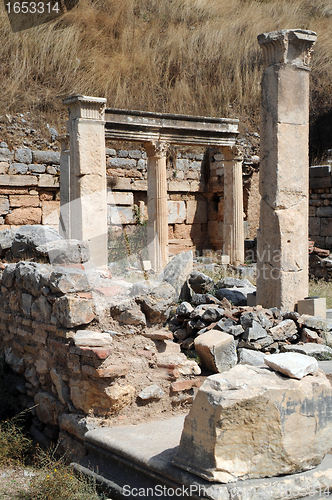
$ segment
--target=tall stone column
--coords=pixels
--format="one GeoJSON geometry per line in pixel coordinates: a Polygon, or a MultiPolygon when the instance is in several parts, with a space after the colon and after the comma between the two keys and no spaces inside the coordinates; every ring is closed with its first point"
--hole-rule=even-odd
{"type": "Polygon", "coordinates": [[[168,262],[168,220],[167,195],[166,158],[168,144],[161,142],[149,142],[144,144],[148,158],[147,164],[148,182],[147,198],[148,214],[148,241],[149,255],[152,267],[157,272],[161,272],[168,262]]]}
{"type": "Polygon", "coordinates": [[[261,84],[262,92],[260,133],[261,137],[260,188],[261,199],[260,218],[260,227],[258,232],[257,295],[257,303],[267,308],[276,306],[284,311],[293,310],[297,302],[308,295],[308,185],[309,169],[308,158],[309,84],[309,70],[310,56],[316,37],[315,32],[300,30],[284,30],[258,35],[258,41],[263,50],[266,67],[261,84]]]}
{"type": "Polygon", "coordinates": [[[86,96],[72,96],[62,102],[69,107],[69,113],[68,130],[70,139],[70,233],[72,238],[88,241],[90,248],[90,263],[92,267],[102,267],[107,266],[107,203],[106,178],[105,129],[105,122],[104,118],[106,99],[86,96]]]}
{"type": "Polygon", "coordinates": [[[242,160],[236,147],[222,147],[225,159],[224,164],[224,213],[223,232],[224,238],[223,253],[229,256],[231,264],[236,265],[244,262],[244,237],[243,214],[243,190],[242,167],[242,160]]]}
{"type": "Polygon", "coordinates": [[[65,134],[58,137],[58,142],[59,140],[61,148],[60,161],[60,212],[59,231],[60,235],[67,239],[71,239],[70,214],[70,147],[69,134],[65,134]]]}

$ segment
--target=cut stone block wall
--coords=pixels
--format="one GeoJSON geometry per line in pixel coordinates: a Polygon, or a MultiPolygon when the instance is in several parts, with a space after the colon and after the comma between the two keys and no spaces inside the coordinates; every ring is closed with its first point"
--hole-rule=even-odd
{"type": "MultiPolygon", "coordinates": [[[[224,195],[224,173],[223,154],[217,149],[210,148],[203,153],[176,153],[172,150],[168,159],[167,170],[169,241],[169,251],[171,255],[191,249],[222,249],[223,239],[224,195]]],[[[33,151],[28,148],[21,148],[11,151],[4,142],[0,144],[0,229],[27,224],[42,224],[58,228],[60,201],[59,187],[60,153],[52,151],[33,151]]],[[[147,217],[147,162],[145,150],[130,150],[106,148],[108,189],[108,224],[114,234],[119,234],[124,229],[130,231],[137,222],[143,224],[147,217]]],[[[245,202],[246,224],[250,229],[246,236],[253,238],[256,234],[258,217],[257,212],[258,201],[257,179],[246,172],[244,177],[245,183],[245,202]]]]}
{"type": "Polygon", "coordinates": [[[332,250],[332,185],[331,164],[327,165],[310,167],[309,172],[309,185],[310,189],[309,210],[309,237],[315,242],[315,246],[324,249],[332,250]]]}
{"type": "Polygon", "coordinates": [[[59,189],[60,153],[52,151],[33,151],[28,148],[19,148],[14,151],[10,150],[5,143],[0,143],[0,230],[12,227],[28,224],[38,224],[49,225],[57,228],[58,224],[60,204],[59,189]]]}

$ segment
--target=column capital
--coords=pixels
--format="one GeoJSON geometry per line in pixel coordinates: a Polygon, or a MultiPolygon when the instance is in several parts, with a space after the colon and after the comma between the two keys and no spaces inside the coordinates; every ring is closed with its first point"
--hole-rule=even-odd
{"type": "Polygon", "coordinates": [[[148,142],[144,142],[143,144],[149,158],[150,157],[165,157],[169,148],[169,143],[162,141],[150,141],[148,142]]]}
{"type": "Polygon", "coordinates": [[[69,134],[62,134],[64,135],[60,135],[57,137],[57,141],[60,143],[61,151],[62,152],[70,149],[70,138],[69,134]]]}
{"type": "Polygon", "coordinates": [[[79,95],[75,95],[64,99],[63,104],[68,106],[69,112],[69,119],[73,120],[78,118],[89,119],[104,121],[104,118],[106,106],[106,98],[91,97],[87,96],[79,95]]]}
{"type": "Polygon", "coordinates": [[[228,146],[222,147],[222,151],[224,154],[226,162],[227,161],[243,161],[243,154],[239,147],[235,145],[236,146],[228,146]]]}
{"type": "Polygon", "coordinates": [[[263,33],[257,36],[258,42],[263,50],[264,59],[267,66],[278,64],[291,64],[302,69],[309,69],[313,46],[317,38],[317,34],[312,31],[298,29],[292,30],[285,29],[268,33],[263,33]]]}

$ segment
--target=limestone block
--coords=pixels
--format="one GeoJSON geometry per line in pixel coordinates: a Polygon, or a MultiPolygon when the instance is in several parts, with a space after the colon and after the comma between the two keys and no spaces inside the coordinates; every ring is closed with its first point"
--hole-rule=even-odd
{"type": "Polygon", "coordinates": [[[318,363],[316,359],[299,353],[289,353],[275,354],[267,355],[264,360],[265,364],[274,370],[288,376],[292,378],[301,379],[305,376],[311,374],[315,374],[318,368],[318,363]]]}
{"type": "Polygon", "coordinates": [[[120,168],[131,169],[136,168],[137,163],[135,159],[123,158],[115,158],[109,157],[107,160],[107,167],[116,168],[120,168]]]}
{"type": "Polygon", "coordinates": [[[125,207],[109,205],[107,207],[107,220],[108,224],[116,225],[123,224],[132,224],[136,223],[136,219],[132,207],[125,207]]]}
{"type": "Polygon", "coordinates": [[[82,410],[87,414],[93,410],[96,415],[101,414],[111,414],[130,404],[133,400],[135,393],[134,387],[128,384],[126,385],[122,385],[115,383],[110,385],[102,381],[80,380],[76,378],[72,378],[69,380],[70,392],[70,396],[75,407],[82,410]]]}
{"type": "Polygon", "coordinates": [[[313,343],[306,343],[302,345],[298,344],[282,345],[282,352],[291,352],[298,353],[316,358],[317,360],[322,361],[332,359],[332,349],[325,345],[313,343]]]}
{"type": "Polygon", "coordinates": [[[174,231],[172,236],[172,240],[173,238],[182,239],[190,239],[192,236],[192,231],[193,225],[183,224],[175,224],[174,227],[174,231]]]}
{"type": "Polygon", "coordinates": [[[186,222],[187,224],[200,223],[208,223],[207,210],[207,201],[203,200],[189,200],[186,202],[187,208],[187,215],[186,222]]]}
{"type": "Polygon", "coordinates": [[[13,157],[13,152],[12,152],[7,148],[0,147],[0,161],[2,162],[7,161],[11,161],[13,157]]]}
{"type": "Polygon", "coordinates": [[[100,332],[88,330],[78,330],[75,335],[73,339],[76,346],[81,347],[107,347],[111,346],[113,340],[110,334],[105,332],[100,332]]]}
{"type": "Polygon", "coordinates": [[[186,212],[185,203],[184,201],[167,201],[168,219],[168,224],[181,223],[185,220],[186,216],[186,212]]]}
{"type": "Polygon", "coordinates": [[[279,341],[288,339],[298,334],[296,325],[294,321],[290,319],[287,319],[282,321],[279,324],[274,327],[270,328],[270,330],[269,331],[275,341],[279,341]]]}
{"type": "Polygon", "coordinates": [[[39,207],[40,205],[39,196],[37,195],[10,195],[9,198],[9,203],[11,207],[39,207]]]}
{"type": "Polygon", "coordinates": [[[48,187],[57,188],[59,187],[59,183],[57,177],[49,174],[40,174],[38,180],[38,186],[41,187],[48,187]]]}
{"type": "Polygon", "coordinates": [[[134,197],[132,192],[120,192],[109,190],[108,189],[107,196],[107,204],[112,205],[126,205],[130,206],[134,204],[134,197]]]}
{"type": "Polygon", "coordinates": [[[58,425],[59,416],[63,411],[63,407],[57,400],[54,395],[47,392],[38,392],[34,398],[34,401],[36,405],[36,413],[40,421],[46,424],[58,425]]]}
{"type": "Polygon", "coordinates": [[[28,170],[28,168],[27,164],[23,163],[12,163],[9,168],[9,172],[8,170],[9,175],[26,174],[28,170]]]}
{"type": "Polygon", "coordinates": [[[269,477],[285,474],[295,473],[310,469],[320,463],[332,445],[332,389],[325,375],[321,372],[298,380],[283,377],[266,367],[257,367],[245,365],[239,365],[224,373],[208,377],[199,390],[189,414],[186,418],[179,448],[174,463],[182,468],[211,481],[226,483],[243,479],[269,477]]]}
{"type": "Polygon", "coordinates": [[[161,399],[164,394],[164,392],[158,385],[154,384],[144,388],[139,394],[137,397],[143,401],[152,400],[156,400],[161,399]]]}
{"type": "Polygon", "coordinates": [[[35,176],[30,175],[28,176],[5,175],[4,175],[0,175],[0,186],[13,186],[17,187],[22,186],[37,186],[38,184],[38,178],[35,176]]]}
{"type": "Polygon", "coordinates": [[[46,202],[42,202],[42,223],[43,225],[47,225],[58,226],[59,222],[60,212],[60,202],[56,201],[44,201],[46,202]]]}
{"type": "Polygon", "coordinates": [[[168,191],[179,192],[190,192],[191,190],[190,182],[189,181],[179,180],[172,180],[174,181],[169,181],[168,186],[168,191]]]}
{"type": "Polygon", "coordinates": [[[217,330],[210,330],[210,331],[198,336],[195,340],[195,348],[197,353],[205,367],[211,371],[216,373],[220,373],[230,369],[237,364],[236,343],[233,336],[217,330]]]}
{"type": "Polygon", "coordinates": [[[6,174],[8,173],[9,163],[7,162],[0,161],[0,173],[1,175],[6,174]]]}
{"type": "Polygon", "coordinates": [[[28,170],[31,172],[35,173],[42,174],[46,172],[46,167],[45,165],[37,164],[29,164],[28,166],[28,170]]]}
{"type": "Polygon", "coordinates": [[[56,299],[53,305],[53,314],[59,321],[61,325],[67,328],[71,328],[77,326],[90,323],[94,319],[95,315],[93,309],[92,301],[84,299],[69,295],[65,295],[67,296],[60,297],[56,299]]]}
{"type": "Polygon", "coordinates": [[[82,415],[74,414],[64,414],[60,416],[59,421],[60,428],[82,440],[84,439],[84,435],[87,431],[92,430],[98,427],[98,419],[91,417],[86,417],[82,415]]]}
{"type": "MultiPolygon", "coordinates": [[[[36,253],[43,256],[48,257],[50,263],[55,264],[84,263],[90,259],[90,255],[89,246],[87,242],[71,239],[64,240],[59,240],[46,243],[42,245],[37,246],[36,253]]],[[[69,269],[68,273],[72,272],[69,269]]]]}
{"type": "Polygon", "coordinates": [[[5,222],[6,220],[6,224],[13,225],[26,225],[41,224],[42,218],[42,213],[41,208],[35,208],[31,207],[29,208],[19,208],[12,210],[12,212],[6,215],[5,222]]]}
{"type": "Polygon", "coordinates": [[[298,302],[297,309],[299,314],[302,315],[319,316],[322,318],[326,318],[326,298],[307,298],[298,302]]]}
{"type": "Polygon", "coordinates": [[[3,214],[7,214],[9,211],[9,204],[8,197],[6,196],[1,196],[0,194],[0,213],[3,214]]]}
{"type": "Polygon", "coordinates": [[[32,153],[30,149],[28,148],[19,148],[15,151],[14,158],[17,161],[15,162],[30,164],[32,163],[32,153]]]}
{"type": "Polygon", "coordinates": [[[32,154],[32,160],[28,163],[47,164],[54,164],[59,165],[60,163],[60,154],[59,152],[49,151],[33,151],[32,154]]]}
{"type": "Polygon", "coordinates": [[[255,350],[243,348],[239,348],[238,350],[238,354],[239,364],[246,364],[254,366],[260,366],[264,364],[264,362],[265,354],[259,351],[255,351],[255,350]]]}

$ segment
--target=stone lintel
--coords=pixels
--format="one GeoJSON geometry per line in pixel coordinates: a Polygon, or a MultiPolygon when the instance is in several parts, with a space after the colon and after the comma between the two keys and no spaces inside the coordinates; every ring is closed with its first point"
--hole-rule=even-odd
{"type": "Polygon", "coordinates": [[[258,41],[263,50],[263,52],[266,66],[277,64],[284,64],[289,63],[303,69],[309,69],[312,49],[317,37],[316,32],[298,29],[292,30],[287,29],[258,35],[258,41]]]}
{"type": "Polygon", "coordinates": [[[235,145],[235,141],[238,134],[238,120],[234,119],[203,117],[157,113],[116,109],[106,109],[105,120],[106,118],[105,132],[106,138],[116,140],[123,140],[143,142],[158,141],[173,144],[177,144],[211,146],[231,146],[235,145]]]}
{"type": "Polygon", "coordinates": [[[99,120],[104,121],[104,116],[106,105],[106,98],[102,98],[79,95],[71,96],[63,100],[63,104],[68,106],[69,114],[69,119],[72,120],[80,118],[83,119],[88,119],[99,120]]]}

